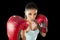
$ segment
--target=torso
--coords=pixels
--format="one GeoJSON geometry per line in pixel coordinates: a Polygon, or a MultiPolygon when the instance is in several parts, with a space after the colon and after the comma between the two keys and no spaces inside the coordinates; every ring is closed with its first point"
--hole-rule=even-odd
{"type": "Polygon", "coordinates": [[[34,31],[30,30],[26,33],[26,40],[36,40],[39,32],[39,30],[38,29],[34,31]]]}
{"type": "MultiPolygon", "coordinates": [[[[39,32],[39,28],[38,30],[37,25],[35,22],[31,24],[30,24],[28,21],[29,25],[28,27],[25,31],[26,40],[36,40],[39,32]]],[[[21,34],[22,36],[22,32],[21,30],[21,34]]]]}
{"type": "Polygon", "coordinates": [[[30,24],[26,30],[26,40],[36,40],[36,39],[38,35],[39,31],[37,27],[37,24],[34,22],[31,26],[30,24]]]}
{"type": "Polygon", "coordinates": [[[28,28],[26,29],[26,33],[27,32],[30,30],[34,31],[38,29],[37,26],[37,25],[34,21],[32,24],[29,24],[28,28]]]}

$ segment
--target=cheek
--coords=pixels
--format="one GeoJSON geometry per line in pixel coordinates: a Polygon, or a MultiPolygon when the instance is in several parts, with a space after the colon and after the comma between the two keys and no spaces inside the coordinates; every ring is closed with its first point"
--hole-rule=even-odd
{"type": "Polygon", "coordinates": [[[30,15],[27,17],[31,19],[31,15],[30,15]]]}
{"type": "Polygon", "coordinates": [[[36,15],[34,15],[34,18],[36,18],[36,15]]]}
{"type": "Polygon", "coordinates": [[[26,17],[29,19],[31,19],[31,16],[29,15],[26,17]]]}

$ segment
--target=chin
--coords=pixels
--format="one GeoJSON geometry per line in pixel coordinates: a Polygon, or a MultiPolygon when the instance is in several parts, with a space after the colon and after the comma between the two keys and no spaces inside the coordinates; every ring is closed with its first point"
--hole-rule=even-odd
{"type": "Polygon", "coordinates": [[[30,21],[35,21],[31,19],[30,19],[30,21]]]}

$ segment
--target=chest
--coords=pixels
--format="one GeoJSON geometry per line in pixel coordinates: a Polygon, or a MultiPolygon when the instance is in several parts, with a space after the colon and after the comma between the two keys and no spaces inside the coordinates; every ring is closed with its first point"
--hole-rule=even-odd
{"type": "Polygon", "coordinates": [[[33,31],[37,30],[37,24],[35,23],[31,23],[33,24],[29,24],[28,28],[26,30],[27,32],[31,30],[33,31]]]}
{"type": "Polygon", "coordinates": [[[36,39],[39,32],[38,28],[37,30],[34,31],[30,30],[30,31],[26,33],[26,38],[30,38],[32,40],[32,39],[36,39]]]}

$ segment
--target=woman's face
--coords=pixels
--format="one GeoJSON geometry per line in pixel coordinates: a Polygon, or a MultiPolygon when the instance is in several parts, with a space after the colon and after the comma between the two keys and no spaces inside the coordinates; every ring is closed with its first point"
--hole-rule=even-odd
{"type": "Polygon", "coordinates": [[[26,11],[25,9],[25,14],[28,20],[30,21],[34,21],[37,15],[37,9],[27,9],[26,11]]]}

